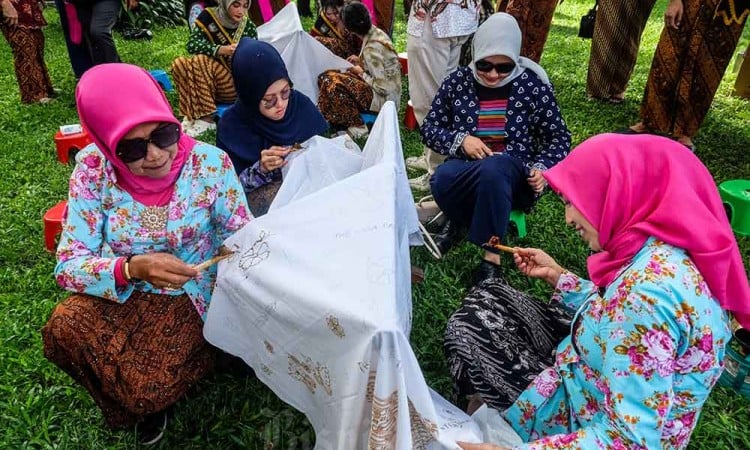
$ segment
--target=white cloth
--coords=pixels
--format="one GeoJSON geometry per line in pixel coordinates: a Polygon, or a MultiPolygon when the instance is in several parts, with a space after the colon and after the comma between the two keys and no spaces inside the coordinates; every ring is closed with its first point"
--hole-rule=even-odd
{"type": "Polygon", "coordinates": [[[426,23],[432,25],[427,28],[438,38],[447,38],[471,35],[477,29],[480,12],[480,0],[466,0],[465,7],[458,3],[448,0],[436,1],[430,5],[430,1],[420,0],[414,0],[408,17],[406,30],[408,35],[419,37],[424,33],[426,23]],[[434,13],[441,7],[445,8],[438,13],[434,13]],[[429,16],[434,17],[432,21],[429,16]]]}
{"type": "Polygon", "coordinates": [[[497,410],[489,408],[485,403],[472,415],[472,419],[477,423],[484,435],[485,442],[501,446],[507,448],[512,448],[523,443],[523,441],[513,428],[502,416],[497,410]]]}
{"type": "Polygon", "coordinates": [[[487,86],[476,74],[475,62],[487,57],[501,55],[509,57],[517,64],[514,70],[499,83],[496,87],[506,86],[526,69],[533,71],[545,85],[550,83],[547,73],[539,64],[528,58],[520,56],[522,41],[522,33],[516,19],[511,15],[503,12],[493,14],[477,29],[472,43],[473,49],[472,55],[473,59],[469,66],[474,73],[476,80],[483,85],[487,86]]]}
{"type": "Polygon", "coordinates": [[[469,417],[428,388],[407,338],[411,327],[411,298],[409,244],[421,243],[416,214],[406,178],[398,129],[397,113],[392,102],[385,103],[362,152],[341,146],[340,142],[314,136],[289,162],[285,179],[268,213],[254,220],[224,243],[238,252],[233,257],[220,263],[217,281],[204,330],[205,338],[216,346],[243,359],[280,398],[304,413],[316,431],[316,449],[458,449],[455,441],[481,442],[481,432],[469,417]]]}
{"type": "Polygon", "coordinates": [[[294,88],[307,96],[316,104],[318,99],[318,75],[327,70],[336,70],[345,71],[352,66],[349,62],[335,55],[303,29],[295,3],[290,2],[283,8],[269,21],[258,27],[258,39],[267,42],[276,48],[284,61],[294,88]]]}

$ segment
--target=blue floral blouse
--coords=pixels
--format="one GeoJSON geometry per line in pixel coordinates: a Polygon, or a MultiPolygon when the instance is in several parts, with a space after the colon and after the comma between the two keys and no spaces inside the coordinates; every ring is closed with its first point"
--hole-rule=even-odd
{"type": "Polygon", "coordinates": [[[190,264],[198,264],[216,255],[221,242],[252,219],[245,197],[229,157],[216,147],[199,142],[189,155],[175,184],[175,191],[166,209],[167,217],[166,227],[156,230],[147,223],[148,209],[119,187],[114,169],[95,145],[89,145],[76,156],[77,164],[71,176],[68,205],[61,238],[57,251],[56,280],[61,287],[73,292],[87,294],[122,303],[126,301],[134,290],[173,295],[188,294],[199,314],[204,318],[210,299],[216,275],[216,265],[202,272],[177,291],[162,290],[144,281],[131,282],[124,286],[116,286],[114,269],[118,257],[155,252],[168,252],[190,264]]]}
{"type": "MultiPolygon", "coordinates": [[[[571,145],[571,135],[562,117],[551,86],[543,83],[532,71],[526,70],[512,81],[506,116],[506,153],[521,160],[527,169],[534,168],[544,170],[550,168],[567,156],[571,145]]],[[[459,67],[444,80],[433,101],[430,110],[421,127],[422,143],[438,153],[464,159],[461,145],[466,135],[473,135],[477,129],[479,113],[479,102],[476,91],[474,74],[469,67],[459,67]]]]}
{"type": "Polygon", "coordinates": [[[724,350],[730,336],[728,316],[712,296],[703,278],[685,251],[651,238],[600,297],[594,284],[569,273],[562,275],[552,298],[577,311],[572,326],[572,333],[559,344],[554,365],[540,374],[505,413],[506,419],[527,443],[515,448],[524,449],[681,449],[686,447],[703,405],[723,369],[724,350]]]}

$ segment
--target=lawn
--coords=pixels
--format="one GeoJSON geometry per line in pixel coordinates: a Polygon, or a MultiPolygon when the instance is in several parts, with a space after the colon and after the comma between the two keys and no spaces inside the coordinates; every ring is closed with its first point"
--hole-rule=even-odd
{"type": "MultiPolygon", "coordinates": [[[[54,257],[44,251],[41,216],[47,209],[67,196],[67,181],[72,168],[56,162],[53,135],[60,125],[78,122],[73,99],[75,81],[69,65],[56,12],[48,8],[46,57],[54,84],[64,92],[59,99],[48,105],[20,106],[9,47],[0,44],[0,87],[0,195],[0,336],[0,448],[124,449],[136,447],[133,431],[111,432],[103,428],[101,415],[85,391],[43,357],[40,331],[55,304],[67,296],[53,281],[54,257]]],[[[175,418],[157,449],[310,448],[315,438],[304,417],[283,403],[257,379],[219,373],[204,381],[174,408],[175,418]]],[[[661,15],[667,0],[659,1],[648,24],[635,73],[624,105],[614,106],[587,101],[584,91],[590,42],[576,37],[579,18],[588,10],[594,0],[567,0],[558,8],[542,62],[555,85],[560,105],[576,144],[594,134],[621,128],[635,121],[654,48],[663,23],[661,15]]],[[[477,249],[465,244],[440,261],[432,260],[424,249],[415,249],[411,259],[425,268],[426,280],[414,288],[413,346],[429,384],[447,397],[452,387],[442,351],[442,336],[447,317],[457,308],[464,294],[470,272],[481,256],[477,249]]],[[[710,169],[718,183],[728,179],[750,177],[750,102],[730,95],[735,77],[730,68],[696,142],[698,155],[710,169]]],[[[690,444],[691,449],[750,449],[750,402],[729,389],[717,388],[709,399],[690,444]]],[[[587,250],[563,223],[562,205],[554,195],[545,195],[528,218],[529,236],[513,244],[543,247],[569,269],[584,275],[587,250]]],[[[150,68],[168,68],[172,59],[185,53],[186,28],[156,29],[152,41],[131,42],[116,37],[122,60],[150,68]]],[[[513,284],[543,299],[551,293],[547,287],[523,278],[507,264],[507,276],[513,284]]],[[[401,129],[406,155],[417,155],[421,151],[417,133],[401,129]]],[[[395,42],[400,51],[405,49],[404,20],[399,14],[395,42]]],[[[746,266],[750,266],[750,239],[739,241],[746,266]]],[[[744,49],[750,40],[750,30],[746,30],[739,48],[744,49]]],[[[203,135],[203,139],[213,143],[214,135],[203,135]]],[[[173,107],[177,105],[175,94],[169,94],[173,107]]]]}

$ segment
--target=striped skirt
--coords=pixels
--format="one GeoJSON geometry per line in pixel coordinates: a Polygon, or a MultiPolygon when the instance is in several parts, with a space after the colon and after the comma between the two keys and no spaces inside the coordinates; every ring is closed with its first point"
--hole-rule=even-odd
{"type": "Polygon", "coordinates": [[[18,26],[10,27],[3,23],[0,27],[12,50],[14,62],[14,66],[22,103],[32,103],[53,95],[53,88],[44,58],[44,34],[40,28],[29,28],[18,26]]]}
{"type": "Polygon", "coordinates": [[[611,0],[600,0],[598,5],[588,69],[587,84],[587,94],[591,97],[604,100],[612,99],[618,101],[624,93],[631,76],[638,54],[642,34],[656,0],[639,0],[633,1],[611,0]]]}
{"type": "Polygon", "coordinates": [[[173,296],[135,292],[125,303],[121,304],[88,295],[73,295],[57,306],[42,331],[45,356],[85,388],[102,411],[106,424],[112,428],[121,428],[133,425],[152,413],[164,410],[178,400],[198,381],[213,369],[216,351],[202,338],[203,323],[187,295],[173,296]]]}
{"type": "Polygon", "coordinates": [[[324,117],[333,127],[346,128],[354,126],[363,126],[364,122],[359,115],[360,112],[369,110],[373,97],[373,92],[369,85],[362,79],[352,74],[331,70],[322,73],[318,78],[319,94],[318,107],[324,117]]]}
{"type": "Polygon", "coordinates": [[[721,80],[738,44],[747,16],[739,23],[731,22],[728,26],[716,12],[720,0],[684,0],[684,16],[678,30],[664,27],[655,52],[640,111],[641,120],[651,131],[679,136],[693,137],[700,127],[710,107],[721,80]]]}
{"type": "Polygon", "coordinates": [[[538,374],[554,364],[554,353],[559,342],[570,333],[571,313],[561,306],[545,304],[513,288],[500,278],[485,280],[468,293],[460,309],[451,316],[446,329],[444,346],[456,393],[459,397],[480,394],[486,404],[500,411],[507,409],[538,374]]]}
{"type": "Polygon", "coordinates": [[[497,3],[497,12],[505,12],[515,17],[522,32],[523,33],[521,55],[538,62],[541,58],[558,0],[499,0],[497,3]]]}
{"type": "Polygon", "coordinates": [[[236,93],[231,73],[227,68],[218,61],[210,56],[200,54],[189,57],[179,57],[173,62],[171,71],[179,97],[179,107],[181,114],[191,121],[213,114],[216,110],[216,103],[232,103],[236,98],[236,93]]]}

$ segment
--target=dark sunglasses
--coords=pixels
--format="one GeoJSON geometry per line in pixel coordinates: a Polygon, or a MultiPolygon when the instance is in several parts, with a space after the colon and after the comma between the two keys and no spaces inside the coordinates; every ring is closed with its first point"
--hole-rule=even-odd
{"type": "Polygon", "coordinates": [[[181,135],[180,128],[177,124],[171,123],[166,123],[157,127],[150,135],[147,139],[142,138],[126,139],[121,139],[116,148],[116,154],[123,162],[128,163],[134,162],[146,157],[148,150],[148,144],[153,144],[161,149],[165,149],[173,145],[179,141],[181,135]]]}
{"type": "Polygon", "coordinates": [[[265,109],[270,109],[276,106],[279,96],[283,100],[289,100],[292,90],[292,86],[290,85],[284,89],[278,94],[274,94],[272,98],[270,99],[263,98],[261,101],[265,109]]]}
{"type": "Polygon", "coordinates": [[[475,66],[478,71],[485,72],[489,72],[493,69],[499,74],[507,74],[513,71],[516,66],[514,62],[501,63],[495,64],[485,60],[479,60],[475,62],[475,66]]]}

